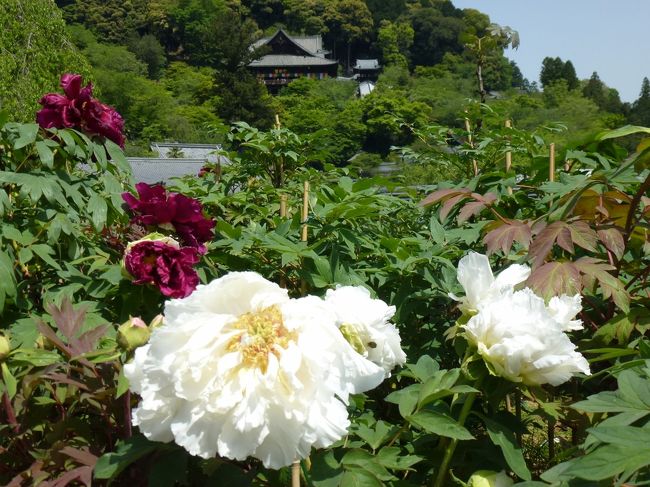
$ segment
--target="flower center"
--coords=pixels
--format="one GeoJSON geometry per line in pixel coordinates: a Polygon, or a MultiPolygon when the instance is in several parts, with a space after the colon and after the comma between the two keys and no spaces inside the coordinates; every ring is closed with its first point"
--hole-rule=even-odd
{"type": "MultiPolygon", "coordinates": [[[[360,335],[352,324],[344,323],[340,325],[339,329],[341,333],[345,339],[357,353],[366,356],[367,350],[360,335]]],[[[373,344],[374,346],[370,348],[375,348],[377,344],[373,344]]]]}
{"type": "Polygon", "coordinates": [[[241,351],[244,365],[251,368],[259,368],[264,374],[268,366],[269,354],[273,354],[279,358],[280,348],[287,348],[290,341],[297,339],[297,334],[290,331],[284,326],[280,309],[278,305],[274,305],[255,312],[249,312],[240,316],[232,326],[242,332],[232,339],[228,346],[228,351],[241,351]]]}

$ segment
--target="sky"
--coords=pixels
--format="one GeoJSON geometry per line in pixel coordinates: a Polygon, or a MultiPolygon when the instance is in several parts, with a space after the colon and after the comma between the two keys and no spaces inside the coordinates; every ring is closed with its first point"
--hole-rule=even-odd
{"type": "Polygon", "coordinates": [[[457,8],[474,8],[490,16],[491,21],[502,26],[509,26],[520,33],[520,47],[516,50],[506,50],[506,56],[515,61],[527,79],[538,82],[543,57],[559,57],[572,62],[580,79],[588,79],[595,70],[602,81],[610,87],[618,90],[623,101],[631,102],[638,98],[643,78],[650,77],[650,0],[451,0],[457,8]]]}

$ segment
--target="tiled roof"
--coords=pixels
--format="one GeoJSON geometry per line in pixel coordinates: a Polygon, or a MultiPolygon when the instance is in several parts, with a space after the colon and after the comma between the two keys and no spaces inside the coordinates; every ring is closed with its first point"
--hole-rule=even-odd
{"type": "MultiPolygon", "coordinates": [[[[329,51],[323,50],[322,38],[320,35],[306,36],[294,36],[284,32],[287,36],[301,47],[314,55],[322,56],[329,51]]],[[[255,48],[261,47],[275,36],[265,37],[253,43],[252,47],[255,48]]]]}
{"type": "Polygon", "coordinates": [[[206,164],[205,159],[175,159],[153,158],[139,158],[129,157],[127,159],[131,166],[135,182],[145,182],[149,184],[168,181],[171,177],[180,177],[188,175],[198,175],[199,170],[206,164]]]}
{"type": "Polygon", "coordinates": [[[172,151],[180,152],[181,159],[199,159],[206,160],[210,162],[217,162],[225,157],[216,155],[217,151],[221,150],[221,146],[217,144],[201,144],[158,142],[151,142],[150,146],[152,151],[157,152],[162,159],[173,159],[172,151]]]}
{"type": "Polygon", "coordinates": [[[327,59],[319,57],[311,57],[305,56],[269,54],[258,60],[252,61],[248,66],[255,67],[291,66],[331,66],[337,64],[337,61],[327,59]]]}
{"type": "Polygon", "coordinates": [[[357,59],[356,62],[356,66],[355,64],[354,69],[379,69],[380,67],[379,63],[377,59],[357,59]]]}

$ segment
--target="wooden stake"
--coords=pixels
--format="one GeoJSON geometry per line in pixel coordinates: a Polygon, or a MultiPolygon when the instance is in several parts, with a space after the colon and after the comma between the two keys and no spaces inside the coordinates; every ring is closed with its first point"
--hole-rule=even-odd
{"type": "MultiPolygon", "coordinates": [[[[301,241],[307,242],[308,238],[308,228],[307,223],[309,208],[309,192],[310,186],[308,181],[304,182],[303,196],[303,200],[302,213],[301,217],[302,222],[301,241]]],[[[301,281],[301,295],[305,297],[307,290],[307,283],[303,278],[301,281]]]]}
{"type": "Polygon", "coordinates": [[[301,235],[301,241],[307,242],[308,237],[308,230],[307,223],[309,207],[308,208],[309,202],[309,192],[310,186],[308,181],[305,181],[304,184],[303,196],[302,217],[302,223],[303,223],[301,235]]]}
{"type": "Polygon", "coordinates": [[[280,217],[282,218],[286,218],[287,216],[287,195],[284,194],[280,196],[280,217]]]}
{"type": "MultiPolygon", "coordinates": [[[[512,155],[511,151],[507,151],[505,157],[505,170],[507,174],[511,169],[512,163],[512,155]]],[[[505,123],[505,127],[507,128],[511,128],[511,121],[506,119],[505,123]]],[[[509,195],[512,195],[513,193],[512,187],[507,187],[507,191],[509,195]]]]}
{"type": "Polygon", "coordinates": [[[549,181],[553,182],[555,179],[555,143],[551,143],[549,149],[550,149],[549,162],[549,181]]]}
{"type": "Polygon", "coordinates": [[[300,461],[295,461],[292,463],[291,472],[291,487],[300,487],[300,461]]]}
{"type": "Polygon", "coordinates": [[[280,129],[281,127],[279,116],[278,114],[275,114],[275,127],[276,129],[280,129]]]}
{"type": "MultiPolygon", "coordinates": [[[[288,199],[286,194],[282,194],[280,197],[280,217],[283,219],[287,217],[287,199],[288,199]]],[[[280,281],[279,283],[280,287],[285,288],[287,287],[286,278],[284,273],[284,269],[282,269],[282,273],[280,277],[280,281]]]]}
{"type": "MultiPolygon", "coordinates": [[[[465,128],[468,133],[468,142],[471,148],[474,148],[471,131],[470,123],[468,118],[465,118],[465,128]]],[[[476,159],[472,159],[473,168],[474,172],[474,176],[478,176],[478,165],[476,159]]]]}

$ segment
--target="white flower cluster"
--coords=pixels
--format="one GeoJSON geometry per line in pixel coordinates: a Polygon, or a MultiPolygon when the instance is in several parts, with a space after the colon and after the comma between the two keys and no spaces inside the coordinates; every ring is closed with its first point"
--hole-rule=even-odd
{"type": "Polygon", "coordinates": [[[349,425],[347,407],[349,395],[369,390],[380,384],[393,367],[406,361],[397,330],[388,321],[396,311],[379,300],[372,299],[364,288],[344,287],[328,292],[325,300],[311,296],[291,300],[285,290],[251,271],[229,274],[197,289],[187,298],[168,301],[165,306],[164,324],[154,330],[147,345],[137,349],[133,361],[124,367],[125,375],[142,400],[133,413],[133,422],[151,440],[177,443],[194,455],[209,458],[218,454],[238,461],[250,456],[260,459],[268,468],[280,468],[308,455],[313,447],[327,447],[344,436],[349,425]]]}
{"type": "Polygon", "coordinates": [[[509,380],[530,385],[550,384],[557,385],[564,383],[577,373],[591,374],[585,358],[580,354],[565,332],[582,328],[582,321],[573,319],[581,309],[581,295],[553,297],[548,304],[528,287],[515,292],[514,287],[527,279],[531,271],[527,266],[512,265],[494,278],[487,256],[472,252],[459,261],[457,277],[466,292],[466,297],[459,299],[461,310],[472,317],[463,326],[468,343],[476,347],[492,372],[509,380]]]}

